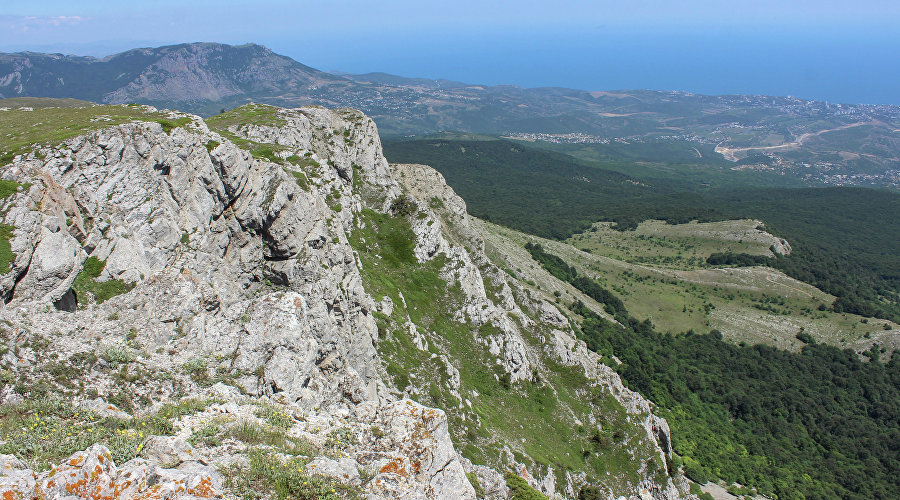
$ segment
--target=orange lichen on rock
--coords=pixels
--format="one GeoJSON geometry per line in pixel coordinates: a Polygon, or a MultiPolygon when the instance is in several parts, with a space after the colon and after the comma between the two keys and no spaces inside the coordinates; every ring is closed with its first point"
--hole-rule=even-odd
{"type": "Polygon", "coordinates": [[[86,477],[73,482],[65,482],[65,488],[66,492],[75,495],[82,495],[86,489],[88,484],[88,480],[86,477]]]}
{"type": "Polygon", "coordinates": [[[194,473],[171,469],[162,469],[142,459],[136,459],[127,463],[125,468],[117,468],[108,450],[101,445],[94,445],[84,451],[77,453],[61,465],[39,475],[35,475],[21,463],[4,474],[16,474],[29,480],[4,484],[0,492],[0,500],[52,500],[74,497],[93,500],[177,500],[181,498],[222,498],[217,481],[210,473],[194,473]]]}
{"type": "Polygon", "coordinates": [[[405,477],[409,475],[403,460],[399,458],[395,458],[386,464],[380,469],[379,473],[393,473],[405,477]]]}
{"type": "Polygon", "coordinates": [[[196,486],[187,489],[187,493],[202,498],[213,498],[216,494],[216,493],[211,480],[208,476],[203,476],[196,486]]]}

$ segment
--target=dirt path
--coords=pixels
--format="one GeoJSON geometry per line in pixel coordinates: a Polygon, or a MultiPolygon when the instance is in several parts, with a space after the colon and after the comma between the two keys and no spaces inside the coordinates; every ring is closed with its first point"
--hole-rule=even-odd
{"type": "Polygon", "coordinates": [[[728,148],[720,144],[716,146],[715,152],[722,154],[725,159],[734,162],[738,161],[737,154],[752,151],[767,151],[800,147],[810,138],[817,137],[825,133],[838,131],[865,125],[879,125],[874,121],[858,122],[830,129],[821,130],[816,132],[810,132],[801,134],[795,141],[773,146],[762,146],[738,148],[728,148]]]}

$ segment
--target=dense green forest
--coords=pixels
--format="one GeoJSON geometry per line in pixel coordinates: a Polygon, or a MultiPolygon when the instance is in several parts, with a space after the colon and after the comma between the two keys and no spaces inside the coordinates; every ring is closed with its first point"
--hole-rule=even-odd
{"type": "Polygon", "coordinates": [[[443,174],[448,182],[466,201],[471,214],[521,231],[559,240],[588,228],[591,223],[602,220],[615,221],[618,228],[627,230],[648,219],[658,219],[673,223],[748,218],[764,220],[769,231],[790,241],[794,252],[788,257],[773,259],[769,264],[838,297],[833,307],[838,310],[900,321],[900,252],[896,251],[900,235],[900,193],[862,188],[733,188],[710,190],[674,180],[639,179],[562,154],[531,148],[519,142],[500,140],[464,141],[431,139],[384,142],[385,155],[392,162],[429,164],[443,174]]]}
{"type": "Polygon", "coordinates": [[[718,332],[671,335],[656,332],[649,321],[641,322],[629,315],[620,299],[592,280],[579,275],[573,267],[536,244],[525,247],[544,268],[601,303],[619,324],[607,321],[576,301],[571,308],[583,317],[579,335],[591,349],[605,356],[615,355],[623,363],[615,367],[627,385],[660,406],[673,431],[673,447],[680,457],[675,460],[690,478],[701,483],[717,478],[755,488],[761,493],[781,499],[851,498],[866,499],[893,498],[900,485],[900,354],[884,364],[874,356],[871,363],[861,362],[853,351],[809,343],[798,354],[762,345],[738,346],[724,341],[718,332]]]}

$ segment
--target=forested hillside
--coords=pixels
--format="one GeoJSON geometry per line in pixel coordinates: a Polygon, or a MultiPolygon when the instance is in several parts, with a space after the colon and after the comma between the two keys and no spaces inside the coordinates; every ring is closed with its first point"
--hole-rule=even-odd
{"type": "Polygon", "coordinates": [[[535,235],[560,239],[581,231],[597,220],[615,221],[620,229],[630,229],[645,219],[660,219],[672,223],[749,218],[764,220],[769,231],[790,241],[794,251],[790,256],[771,260],[771,265],[838,297],[834,309],[900,321],[900,254],[895,247],[900,238],[900,195],[892,191],[860,188],[734,188],[715,190],[692,188],[674,181],[658,182],[634,178],[563,154],[537,150],[512,141],[473,141],[419,140],[384,143],[386,155],[391,162],[412,162],[430,164],[444,175],[450,185],[467,201],[471,214],[535,235]]]}
{"type": "Polygon", "coordinates": [[[812,343],[797,354],[761,345],[751,346],[728,344],[717,331],[701,334],[691,331],[676,335],[659,334],[649,321],[640,322],[630,315],[619,298],[540,246],[528,244],[526,248],[546,270],[601,303],[619,324],[606,320],[576,301],[570,309],[583,318],[580,337],[593,350],[610,359],[613,354],[623,363],[615,367],[629,386],[662,407],[673,430],[673,444],[690,479],[702,483],[718,478],[755,488],[761,493],[779,498],[891,498],[900,486],[896,473],[900,460],[900,355],[883,364],[874,352],[870,363],[861,362],[855,352],[812,343]]]}

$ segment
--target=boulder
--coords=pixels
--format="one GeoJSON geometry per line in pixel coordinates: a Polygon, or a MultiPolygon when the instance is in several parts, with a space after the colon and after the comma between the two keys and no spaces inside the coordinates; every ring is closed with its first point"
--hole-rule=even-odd
{"type": "Polygon", "coordinates": [[[142,457],[153,464],[165,467],[174,467],[184,462],[191,462],[199,460],[198,454],[194,450],[193,446],[182,439],[174,436],[151,436],[145,442],[142,451],[142,457]]]}

